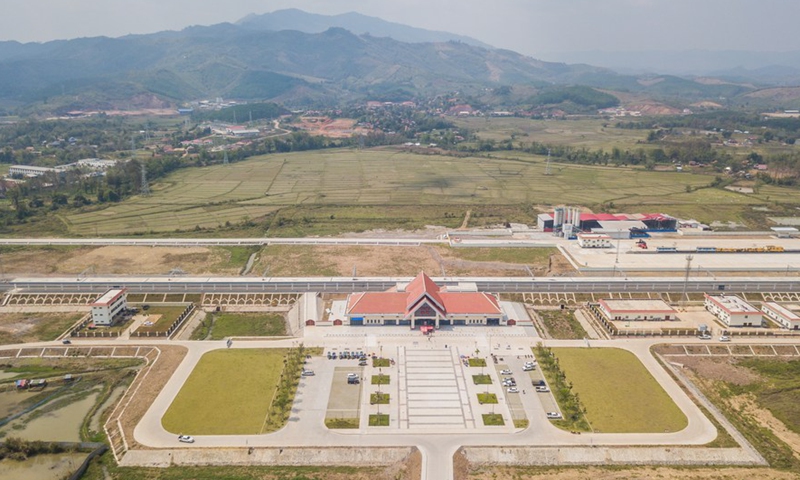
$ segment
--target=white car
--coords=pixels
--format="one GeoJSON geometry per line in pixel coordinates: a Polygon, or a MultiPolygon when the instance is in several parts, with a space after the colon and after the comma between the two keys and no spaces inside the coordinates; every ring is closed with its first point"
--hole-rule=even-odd
{"type": "Polygon", "coordinates": [[[184,435],[180,435],[178,436],[178,440],[179,442],[188,443],[194,443],[195,441],[192,436],[184,435]]]}
{"type": "Polygon", "coordinates": [[[719,339],[720,342],[730,342],[731,340],[731,338],[729,336],[723,335],[724,336],[720,336],[719,339]]]}
{"type": "Polygon", "coordinates": [[[561,419],[562,417],[560,413],[556,412],[547,412],[547,414],[546,414],[548,419],[561,419]]]}
{"type": "Polygon", "coordinates": [[[507,389],[507,393],[519,393],[519,389],[516,387],[510,387],[507,389]]]}
{"type": "Polygon", "coordinates": [[[546,386],[539,386],[535,388],[535,392],[546,393],[550,391],[548,387],[546,386]]]}
{"type": "Polygon", "coordinates": [[[359,375],[355,373],[348,373],[347,377],[350,378],[359,378],[359,375]]]}
{"type": "Polygon", "coordinates": [[[712,338],[713,337],[709,334],[705,333],[698,336],[698,339],[705,340],[711,340],[712,338]]]}
{"type": "Polygon", "coordinates": [[[527,365],[523,367],[523,371],[531,371],[535,370],[535,366],[531,365],[527,365]]]}
{"type": "Polygon", "coordinates": [[[500,373],[502,375],[512,375],[512,371],[507,369],[503,369],[505,370],[501,370],[500,373]]]}
{"type": "Polygon", "coordinates": [[[314,371],[308,370],[303,370],[302,375],[303,376],[313,376],[315,375],[314,371]]]}

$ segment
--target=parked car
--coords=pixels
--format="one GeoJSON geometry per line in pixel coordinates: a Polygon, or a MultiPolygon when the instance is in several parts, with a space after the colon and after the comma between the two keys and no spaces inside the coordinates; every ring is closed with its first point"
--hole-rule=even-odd
{"type": "Polygon", "coordinates": [[[724,336],[720,336],[719,339],[720,342],[730,342],[731,340],[731,338],[729,336],[723,335],[724,336]]]}
{"type": "Polygon", "coordinates": [[[550,391],[548,387],[546,386],[537,386],[535,389],[536,392],[545,393],[546,393],[550,391]]]}
{"type": "Polygon", "coordinates": [[[510,387],[507,389],[507,393],[519,393],[519,389],[515,387],[510,387]]]}
{"type": "Polygon", "coordinates": [[[302,376],[313,376],[315,375],[314,371],[310,370],[303,370],[302,372],[302,376]]]}
{"type": "Polygon", "coordinates": [[[192,436],[184,435],[180,435],[178,436],[178,440],[179,442],[188,443],[194,443],[195,441],[192,436]]]}
{"type": "Polygon", "coordinates": [[[357,377],[348,377],[347,379],[347,383],[350,384],[359,384],[360,382],[359,378],[357,377]]]}
{"type": "Polygon", "coordinates": [[[67,345],[71,344],[71,340],[67,339],[63,339],[65,340],[62,340],[62,344],[67,345]]]}
{"type": "Polygon", "coordinates": [[[359,378],[359,375],[356,373],[348,373],[347,377],[350,378],[359,378]]]}
{"type": "Polygon", "coordinates": [[[703,334],[698,336],[698,339],[705,340],[711,340],[712,338],[713,337],[709,334],[705,333],[703,334]]]}
{"type": "Polygon", "coordinates": [[[361,366],[367,366],[367,361],[365,360],[360,360],[358,365],[361,366]]]}
{"type": "Polygon", "coordinates": [[[546,414],[548,419],[561,419],[562,417],[560,413],[556,412],[547,412],[547,414],[546,414]]]}
{"type": "Polygon", "coordinates": [[[527,365],[523,367],[523,371],[531,371],[535,370],[535,366],[531,365],[527,365]]]}
{"type": "Polygon", "coordinates": [[[500,373],[502,375],[512,375],[512,371],[508,369],[503,369],[505,370],[501,370],[500,373]]]}

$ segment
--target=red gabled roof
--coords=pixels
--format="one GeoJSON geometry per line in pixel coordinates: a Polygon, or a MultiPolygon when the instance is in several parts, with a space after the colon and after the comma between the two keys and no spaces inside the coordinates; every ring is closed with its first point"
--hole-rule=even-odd
{"type": "Polygon", "coordinates": [[[407,296],[405,293],[389,292],[369,292],[365,293],[352,294],[348,299],[347,314],[404,314],[406,311],[406,300],[407,296]]]}
{"type": "Polygon", "coordinates": [[[445,304],[446,311],[451,314],[500,314],[501,310],[497,299],[493,296],[485,293],[469,292],[442,292],[441,296],[445,304]]]}
{"type": "Polygon", "coordinates": [[[346,314],[350,315],[381,314],[399,314],[409,317],[425,301],[442,316],[449,314],[500,314],[501,310],[497,299],[492,295],[475,292],[448,292],[444,291],[424,273],[421,273],[406,286],[405,292],[369,292],[352,294],[348,298],[346,314]]]}
{"type": "Polygon", "coordinates": [[[444,303],[440,295],[440,287],[429,277],[424,272],[420,272],[420,274],[416,277],[406,286],[407,298],[407,310],[409,311],[419,304],[421,299],[427,296],[440,310],[444,310],[444,303]]]}

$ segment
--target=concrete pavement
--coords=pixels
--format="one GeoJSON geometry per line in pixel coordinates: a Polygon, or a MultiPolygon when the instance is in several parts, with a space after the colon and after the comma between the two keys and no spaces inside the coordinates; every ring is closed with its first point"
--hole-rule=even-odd
{"type": "MultiPolygon", "coordinates": [[[[486,427],[476,420],[471,426],[466,421],[460,426],[438,427],[435,432],[409,424],[404,428],[398,423],[386,428],[363,427],[355,431],[332,431],[323,426],[328,397],[317,393],[328,390],[334,368],[344,364],[315,357],[309,365],[318,375],[302,379],[290,420],[281,431],[264,435],[232,436],[198,436],[196,445],[177,444],[174,434],[163,430],[161,418],[204,353],[226,347],[224,341],[202,342],[132,340],[124,345],[148,345],[159,344],[182,345],[188,348],[187,355],[134,430],[134,437],[141,444],[156,448],[225,447],[333,447],[418,446],[423,456],[424,479],[452,479],[452,462],[446,461],[462,446],[555,447],[649,445],[702,445],[716,438],[716,429],[650,353],[651,345],[670,342],[706,344],[701,340],[650,338],[623,340],[593,340],[588,343],[590,348],[610,347],[626,349],[634,353],[673,399],[688,418],[688,426],[680,432],[661,434],[590,434],[574,435],[556,428],[545,418],[540,399],[531,391],[521,397],[530,425],[526,430],[486,427]]],[[[371,329],[364,335],[364,327],[349,333],[342,330],[334,337],[318,326],[306,338],[271,341],[236,341],[232,348],[265,348],[288,347],[302,341],[310,347],[363,349],[368,352],[381,349],[385,356],[415,342],[417,350],[448,353],[453,357],[479,348],[482,356],[494,353],[510,366],[519,382],[523,374],[521,365],[539,338],[516,334],[522,328],[492,329],[474,327],[435,334],[430,341],[421,335],[410,338],[392,327],[371,329]]],[[[587,347],[587,341],[547,340],[547,346],[587,347]]],[[[470,405],[462,405],[463,412],[470,410],[473,416],[480,412],[472,404],[473,389],[464,383],[470,405]]],[[[119,341],[74,340],[74,345],[119,345],[119,341]]],[[[54,343],[27,344],[25,348],[51,346],[54,343]]],[[[791,340],[768,339],[772,343],[798,343],[791,340]]],[[[398,363],[398,374],[407,367],[398,363]]],[[[735,339],[733,343],[746,343],[741,339],[735,339]]],[[[507,408],[501,403],[499,409],[507,408]]]]}

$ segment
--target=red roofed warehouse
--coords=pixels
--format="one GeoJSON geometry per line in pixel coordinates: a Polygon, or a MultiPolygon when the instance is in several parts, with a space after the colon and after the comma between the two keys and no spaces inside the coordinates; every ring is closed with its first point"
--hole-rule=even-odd
{"type": "Polygon", "coordinates": [[[494,295],[478,292],[448,291],[446,287],[440,287],[423,272],[408,283],[386,292],[368,292],[352,294],[347,299],[346,313],[351,325],[405,325],[413,328],[424,325],[437,327],[451,325],[499,325],[507,323],[498,300],[494,295]]]}

